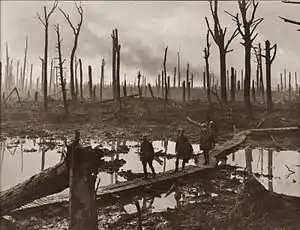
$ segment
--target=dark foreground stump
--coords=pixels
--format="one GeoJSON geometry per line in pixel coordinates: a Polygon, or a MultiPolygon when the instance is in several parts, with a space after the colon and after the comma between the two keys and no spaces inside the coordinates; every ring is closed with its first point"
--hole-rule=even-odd
{"type": "MultiPolygon", "coordinates": [[[[99,164],[102,155],[95,151],[89,147],[84,148],[80,148],[71,146],[68,151],[69,155],[67,157],[70,161],[69,188],[70,186],[69,214],[70,218],[69,227],[70,230],[93,230],[98,229],[97,213],[96,204],[96,199],[95,182],[97,177],[99,164]]],[[[75,137],[75,144],[79,139],[79,132],[76,132],[75,137]]]]}

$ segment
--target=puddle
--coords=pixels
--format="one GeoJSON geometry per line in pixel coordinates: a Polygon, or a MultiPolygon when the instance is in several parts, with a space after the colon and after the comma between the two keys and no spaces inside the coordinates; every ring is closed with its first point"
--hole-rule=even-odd
{"type": "Polygon", "coordinates": [[[296,151],[278,151],[262,149],[246,149],[244,150],[240,150],[227,156],[227,164],[241,167],[246,168],[253,173],[257,179],[264,187],[270,191],[273,191],[277,193],[300,197],[300,153],[296,151]]]}
{"type": "MultiPolygon", "coordinates": [[[[0,175],[1,183],[0,191],[5,190],[15,185],[28,179],[32,176],[58,163],[61,158],[60,152],[63,151],[64,146],[62,140],[52,139],[44,139],[40,138],[34,139],[13,138],[11,139],[7,139],[0,142],[0,175]]],[[[142,167],[139,156],[137,153],[139,149],[139,143],[134,141],[104,142],[100,140],[83,140],[83,143],[87,144],[87,143],[94,147],[101,145],[110,150],[115,150],[119,152],[105,157],[105,161],[111,161],[117,159],[123,159],[127,162],[119,169],[125,171],[130,170],[134,173],[142,173],[142,167]]],[[[99,176],[101,179],[100,186],[104,186],[115,183],[125,181],[126,179],[122,177],[116,172],[112,173],[100,172],[99,176]]],[[[154,160],[153,165],[157,173],[169,170],[174,169],[175,165],[175,158],[160,157],[160,160],[164,163],[160,164],[154,160]]],[[[153,141],[153,145],[156,152],[160,150],[168,154],[175,155],[175,142],[169,141],[153,141]]],[[[199,153],[199,145],[193,145],[194,151],[195,153],[199,153]]],[[[194,161],[190,160],[188,165],[194,165],[194,161]]]]}
{"type": "MultiPolygon", "coordinates": [[[[40,172],[45,169],[50,167],[54,165],[60,161],[61,155],[57,152],[63,148],[56,145],[54,148],[52,142],[48,141],[44,145],[42,139],[37,139],[33,140],[29,139],[8,139],[1,142],[0,145],[0,153],[1,157],[0,164],[1,186],[0,190],[5,190],[19,183],[28,179],[32,176],[40,172]]],[[[56,143],[60,145],[61,141],[56,143]]]]}

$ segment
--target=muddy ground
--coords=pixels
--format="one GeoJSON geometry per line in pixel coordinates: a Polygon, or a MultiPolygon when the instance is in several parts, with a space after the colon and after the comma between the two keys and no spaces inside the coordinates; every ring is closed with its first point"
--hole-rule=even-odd
{"type": "Polygon", "coordinates": [[[64,117],[63,110],[59,101],[53,101],[49,102],[48,114],[45,115],[42,103],[27,102],[17,103],[12,102],[8,103],[2,107],[1,126],[2,136],[23,136],[27,135],[32,136],[51,136],[55,135],[62,136],[66,136],[73,135],[76,129],[80,130],[83,137],[90,137],[126,139],[137,139],[145,132],[150,133],[153,139],[174,139],[177,134],[176,131],[179,127],[184,127],[188,135],[192,141],[198,140],[198,134],[199,128],[187,122],[186,115],[199,122],[203,122],[209,120],[214,120],[218,131],[219,141],[229,138],[233,132],[258,127],[262,128],[273,127],[300,126],[300,103],[296,101],[281,103],[274,103],[274,108],[272,112],[266,113],[265,108],[266,104],[254,104],[252,111],[250,115],[245,108],[243,102],[238,102],[221,107],[219,103],[215,102],[211,104],[198,100],[193,100],[184,104],[171,101],[168,106],[168,117],[165,121],[165,117],[164,101],[160,99],[145,98],[141,99],[137,98],[130,98],[123,101],[123,111],[119,114],[115,114],[116,110],[116,102],[103,103],[99,102],[79,102],[74,106],[70,106],[70,116],[64,117]]]}
{"type": "MultiPolygon", "coordinates": [[[[124,101],[122,114],[115,114],[116,108],[116,103],[85,102],[70,107],[70,116],[66,118],[58,101],[51,101],[47,116],[44,112],[42,103],[28,102],[7,104],[2,107],[1,126],[1,137],[26,136],[34,137],[43,136],[72,137],[76,129],[80,129],[82,138],[93,138],[123,140],[138,140],[143,133],[149,133],[152,139],[162,139],[174,140],[177,134],[177,128],[183,127],[191,141],[195,142],[199,141],[199,128],[187,121],[186,115],[199,122],[214,120],[218,131],[218,144],[232,137],[235,132],[252,128],[267,128],[295,126],[300,126],[300,109],[299,102],[274,103],[274,108],[272,112],[266,113],[264,104],[255,104],[251,113],[247,112],[242,101],[222,107],[217,101],[210,105],[199,100],[195,100],[182,104],[175,102],[170,102],[168,106],[168,119],[164,120],[164,100],[158,99],[142,98],[144,99],[132,98],[124,101]]],[[[257,188],[261,188],[259,182],[251,189],[252,184],[245,186],[244,179],[245,173],[231,167],[209,170],[200,177],[190,178],[166,184],[158,189],[154,188],[132,194],[125,201],[120,198],[110,199],[113,204],[103,204],[99,200],[99,229],[137,229],[139,214],[124,212],[124,205],[133,204],[135,200],[146,198],[150,200],[167,192],[172,186],[178,189],[169,195],[173,196],[176,206],[159,212],[153,211],[151,207],[142,209],[140,218],[144,229],[289,229],[299,229],[299,199],[284,197],[284,201],[271,209],[269,203],[263,204],[259,203],[260,197],[257,193],[257,188]]],[[[30,212],[16,212],[12,216],[23,229],[67,229],[67,222],[68,210],[67,206],[58,206],[30,212]]],[[[299,137],[287,138],[268,135],[262,138],[248,138],[244,145],[259,146],[275,148],[300,149],[299,137]]],[[[267,192],[266,199],[280,199],[272,196],[267,192]]]]}

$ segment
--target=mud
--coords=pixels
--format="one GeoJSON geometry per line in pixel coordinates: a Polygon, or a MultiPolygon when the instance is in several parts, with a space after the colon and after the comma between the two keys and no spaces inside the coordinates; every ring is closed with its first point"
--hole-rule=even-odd
{"type": "MultiPolygon", "coordinates": [[[[275,103],[273,112],[265,114],[265,105],[258,103],[249,115],[240,101],[222,108],[218,103],[209,104],[196,100],[183,104],[171,101],[168,107],[168,120],[164,121],[164,100],[144,98],[146,99],[130,99],[125,102],[124,113],[121,117],[113,117],[115,110],[115,103],[102,104],[86,102],[72,107],[70,117],[66,120],[58,108],[58,102],[52,102],[47,117],[43,111],[43,105],[27,102],[7,105],[2,109],[1,124],[1,144],[1,150],[5,147],[6,155],[1,151],[1,167],[6,167],[3,171],[9,180],[3,185],[1,180],[1,190],[20,182],[29,176],[58,162],[64,147],[64,140],[71,140],[76,129],[81,131],[82,143],[105,149],[105,167],[100,169],[99,176],[103,185],[134,179],[141,176],[142,169],[138,157],[138,141],[143,133],[149,133],[152,140],[164,140],[156,142],[157,156],[166,162],[162,165],[155,163],[159,173],[174,167],[173,141],[176,137],[178,127],[183,127],[187,135],[194,144],[199,143],[199,128],[187,122],[186,115],[199,122],[214,120],[217,127],[217,143],[220,144],[230,138],[238,131],[253,128],[300,126],[300,107],[298,102],[275,103]],[[7,175],[18,175],[14,181],[7,175]],[[25,159],[35,158],[33,164],[25,159]],[[7,162],[11,162],[11,168],[7,162]]],[[[276,152],[274,159],[275,165],[271,174],[254,170],[259,161],[254,153],[251,165],[256,179],[271,193],[285,193],[293,197],[294,201],[288,201],[277,209],[268,209],[255,203],[260,198],[249,199],[250,194],[259,185],[249,185],[255,188],[245,187],[245,180],[249,173],[235,167],[221,165],[216,169],[207,170],[187,180],[164,185],[158,188],[148,187],[122,197],[113,197],[98,201],[98,209],[99,229],[136,229],[140,222],[145,229],[243,229],[248,226],[252,229],[298,229],[299,224],[299,204],[298,195],[276,189],[274,185],[279,183],[276,174],[276,169],[285,170],[280,176],[280,180],[299,187],[298,170],[300,163],[286,164],[295,173],[285,180],[287,168],[276,166],[276,152]],[[271,177],[273,180],[273,191],[268,188],[271,177]],[[142,212],[136,212],[139,205],[142,212]],[[253,215],[254,210],[260,215],[253,215]],[[252,211],[248,207],[256,207],[252,211]]],[[[22,229],[68,229],[68,209],[67,204],[57,204],[15,212],[10,215],[22,229]]],[[[299,136],[283,137],[264,135],[258,138],[248,138],[240,148],[250,147],[254,149],[260,147],[271,149],[275,152],[286,150],[300,150],[299,136]]],[[[242,159],[238,162],[230,161],[232,154],[227,163],[244,168],[243,163],[247,159],[242,159]]],[[[196,153],[201,158],[201,154],[197,148],[196,153]]],[[[276,197],[274,202],[280,198],[276,197]]]]}
{"type": "Polygon", "coordinates": [[[268,114],[265,113],[265,105],[261,104],[254,105],[251,115],[247,113],[242,102],[237,102],[229,105],[223,108],[217,103],[208,104],[199,100],[193,100],[183,104],[170,101],[168,108],[168,120],[164,121],[164,101],[160,99],[143,98],[145,99],[132,98],[125,101],[123,114],[126,119],[115,119],[104,121],[108,117],[112,116],[116,108],[115,102],[104,104],[97,102],[84,102],[71,108],[71,115],[66,119],[62,119],[62,112],[57,108],[59,102],[48,103],[50,107],[47,116],[44,114],[42,103],[25,102],[6,105],[2,110],[1,122],[2,136],[28,136],[32,137],[51,136],[55,135],[62,138],[69,137],[74,134],[75,130],[79,128],[82,137],[98,137],[102,139],[120,139],[125,138],[138,140],[143,133],[147,132],[155,139],[173,139],[175,138],[178,127],[184,127],[186,132],[193,141],[198,141],[198,128],[186,121],[186,115],[197,121],[202,122],[209,120],[214,120],[218,129],[218,134],[223,137],[218,140],[223,141],[229,138],[234,131],[256,128],[259,123],[261,128],[273,127],[296,126],[300,125],[299,117],[300,111],[300,107],[298,102],[291,102],[283,104],[274,104],[274,110],[268,114]],[[150,115],[145,108],[152,112],[150,115]]]}

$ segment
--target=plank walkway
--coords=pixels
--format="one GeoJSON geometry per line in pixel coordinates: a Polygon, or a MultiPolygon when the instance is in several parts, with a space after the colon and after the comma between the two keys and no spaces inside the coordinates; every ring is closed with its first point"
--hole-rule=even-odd
{"type": "MultiPolygon", "coordinates": [[[[296,131],[300,129],[297,127],[289,127],[285,128],[261,129],[253,129],[240,132],[235,134],[232,139],[225,142],[211,151],[209,156],[210,158],[208,166],[201,165],[191,166],[187,166],[184,171],[176,172],[173,170],[165,171],[167,172],[157,174],[157,177],[152,179],[144,180],[140,178],[133,180],[123,182],[102,187],[97,190],[97,196],[98,198],[105,195],[114,195],[119,194],[126,191],[132,190],[143,187],[171,180],[196,173],[206,169],[215,167],[217,163],[216,157],[223,155],[228,154],[236,148],[246,140],[248,134],[258,132],[283,131],[296,131]]],[[[49,196],[41,198],[23,206],[17,209],[17,210],[29,208],[56,203],[63,203],[68,202],[69,196],[68,194],[54,194],[49,196]]]]}

